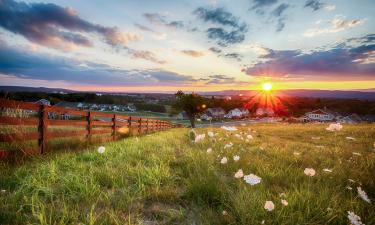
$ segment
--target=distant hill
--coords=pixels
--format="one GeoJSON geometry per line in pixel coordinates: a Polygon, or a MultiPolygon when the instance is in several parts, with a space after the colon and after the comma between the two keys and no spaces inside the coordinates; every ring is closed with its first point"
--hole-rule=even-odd
{"type": "Polygon", "coordinates": [[[54,93],[58,93],[62,92],[67,93],[77,93],[80,91],[76,91],[67,89],[55,88],[38,87],[34,87],[16,86],[0,86],[0,91],[11,92],[35,92],[54,93]]]}
{"type": "MultiPolygon", "coordinates": [[[[323,98],[328,98],[351,99],[360,99],[375,100],[375,89],[358,90],[348,91],[344,91],[332,90],[334,91],[326,90],[315,90],[300,89],[296,90],[285,90],[274,92],[280,96],[304,97],[323,98]]],[[[80,91],[71,90],[67,89],[56,88],[36,87],[12,86],[0,86],[0,91],[13,92],[33,92],[56,93],[80,93],[80,91]]],[[[200,92],[198,93],[207,96],[220,96],[234,96],[239,95],[250,96],[254,96],[260,92],[253,90],[223,90],[225,91],[205,92],[200,92]]],[[[109,94],[126,94],[119,92],[98,92],[96,93],[109,94]]],[[[152,95],[159,94],[154,92],[153,91],[152,95]]],[[[164,93],[160,93],[162,95],[169,95],[164,93]]],[[[146,92],[141,94],[147,94],[146,92]]]]}
{"type": "MultiPolygon", "coordinates": [[[[281,96],[303,97],[324,98],[329,98],[352,99],[360,99],[375,100],[375,89],[371,89],[360,91],[344,91],[332,90],[334,91],[326,90],[311,90],[299,89],[297,90],[284,90],[275,92],[276,95],[281,96]]],[[[204,92],[200,94],[205,95],[220,95],[233,96],[240,95],[249,96],[253,96],[259,93],[259,91],[249,90],[224,90],[226,91],[208,92],[204,92]]]]}

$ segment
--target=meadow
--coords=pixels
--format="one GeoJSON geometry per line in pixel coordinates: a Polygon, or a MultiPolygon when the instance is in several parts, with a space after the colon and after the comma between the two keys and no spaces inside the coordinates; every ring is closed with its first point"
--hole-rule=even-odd
{"type": "Polygon", "coordinates": [[[344,125],[340,131],[326,131],[327,125],[297,124],[255,124],[257,125],[232,127],[195,129],[195,134],[188,128],[178,128],[139,137],[131,137],[117,141],[104,143],[105,151],[98,151],[98,146],[87,146],[81,151],[66,150],[41,156],[37,156],[15,164],[0,161],[0,224],[205,224],[209,225],[224,224],[349,224],[348,211],[354,213],[349,216],[353,224],[361,218],[363,224],[375,224],[375,208],[374,204],[375,190],[375,125],[344,125]]]}

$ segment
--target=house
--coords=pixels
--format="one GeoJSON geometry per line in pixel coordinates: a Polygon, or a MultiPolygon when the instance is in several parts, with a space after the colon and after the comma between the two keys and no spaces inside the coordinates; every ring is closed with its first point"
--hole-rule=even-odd
{"type": "Polygon", "coordinates": [[[203,116],[202,114],[200,118],[203,120],[210,121],[213,120],[211,119],[213,118],[207,115],[208,114],[203,114],[203,116]]]}
{"type": "Polygon", "coordinates": [[[214,119],[216,119],[223,118],[226,113],[224,109],[217,107],[219,108],[208,108],[205,112],[206,115],[214,119]]]}
{"type": "Polygon", "coordinates": [[[228,118],[243,118],[248,116],[249,115],[249,111],[247,109],[243,108],[236,108],[231,110],[223,117],[228,118]]]}
{"type": "Polygon", "coordinates": [[[273,109],[269,107],[265,108],[263,107],[259,107],[261,108],[257,108],[256,113],[255,111],[256,116],[266,116],[271,117],[275,116],[275,113],[273,109]]]}
{"type": "Polygon", "coordinates": [[[51,106],[50,101],[49,101],[45,99],[41,99],[35,102],[35,103],[40,105],[44,105],[51,106]]]}
{"type": "Polygon", "coordinates": [[[307,112],[305,115],[307,120],[309,121],[320,122],[327,122],[334,121],[337,116],[340,116],[336,113],[332,112],[325,108],[323,109],[318,109],[311,112],[307,112]]]}
{"type": "Polygon", "coordinates": [[[132,112],[135,112],[137,110],[134,104],[132,103],[128,103],[127,106],[128,110],[132,112]]]}
{"type": "Polygon", "coordinates": [[[352,124],[356,124],[362,122],[362,119],[356,114],[353,114],[339,118],[337,118],[337,122],[342,123],[352,124]]]}

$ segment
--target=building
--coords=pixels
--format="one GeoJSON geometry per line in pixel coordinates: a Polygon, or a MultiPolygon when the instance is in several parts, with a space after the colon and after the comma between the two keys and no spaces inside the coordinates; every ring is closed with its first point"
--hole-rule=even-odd
{"type": "Polygon", "coordinates": [[[264,116],[272,117],[275,116],[275,113],[273,109],[269,107],[265,108],[261,107],[262,108],[257,108],[256,112],[255,113],[255,114],[257,117],[264,116]]]}
{"type": "Polygon", "coordinates": [[[186,112],[184,111],[180,112],[180,113],[176,115],[176,119],[181,120],[185,120],[189,119],[189,118],[186,112]]]}
{"type": "Polygon", "coordinates": [[[209,108],[205,111],[204,115],[205,114],[210,117],[214,119],[217,119],[224,118],[224,117],[226,113],[224,109],[217,107],[219,108],[209,108]]]}
{"type": "Polygon", "coordinates": [[[45,99],[40,99],[34,103],[37,103],[35,104],[44,105],[51,106],[50,101],[49,101],[45,99]]]}
{"type": "Polygon", "coordinates": [[[337,117],[337,122],[341,123],[354,124],[361,123],[362,121],[362,119],[356,114],[352,114],[350,115],[337,117]]]}
{"type": "Polygon", "coordinates": [[[307,112],[305,115],[307,120],[309,121],[318,122],[327,122],[334,121],[337,116],[340,116],[336,113],[332,112],[325,108],[323,109],[318,109],[311,112],[307,112]]]}
{"type": "Polygon", "coordinates": [[[223,117],[228,118],[243,118],[248,116],[249,115],[249,111],[247,109],[243,108],[236,108],[231,110],[223,117]]]}

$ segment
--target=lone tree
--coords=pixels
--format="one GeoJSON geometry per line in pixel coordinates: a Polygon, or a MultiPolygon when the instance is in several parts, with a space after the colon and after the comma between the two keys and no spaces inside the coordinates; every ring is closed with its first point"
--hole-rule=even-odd
{"type": "Polygon", "coordinates": [[[206,107],[205,103],[205,99],[201,96],[195,93],[190,94],[186,94],[181,91],[178,91],[175,95],[177,100],[173,103],[172,108],[177,111],[175,112],[181,111],[185,111],[187,115],[189,118],[191,125],[192,128],[195,128],[195,121],[197,114],[201,113],[206,107]]]}

